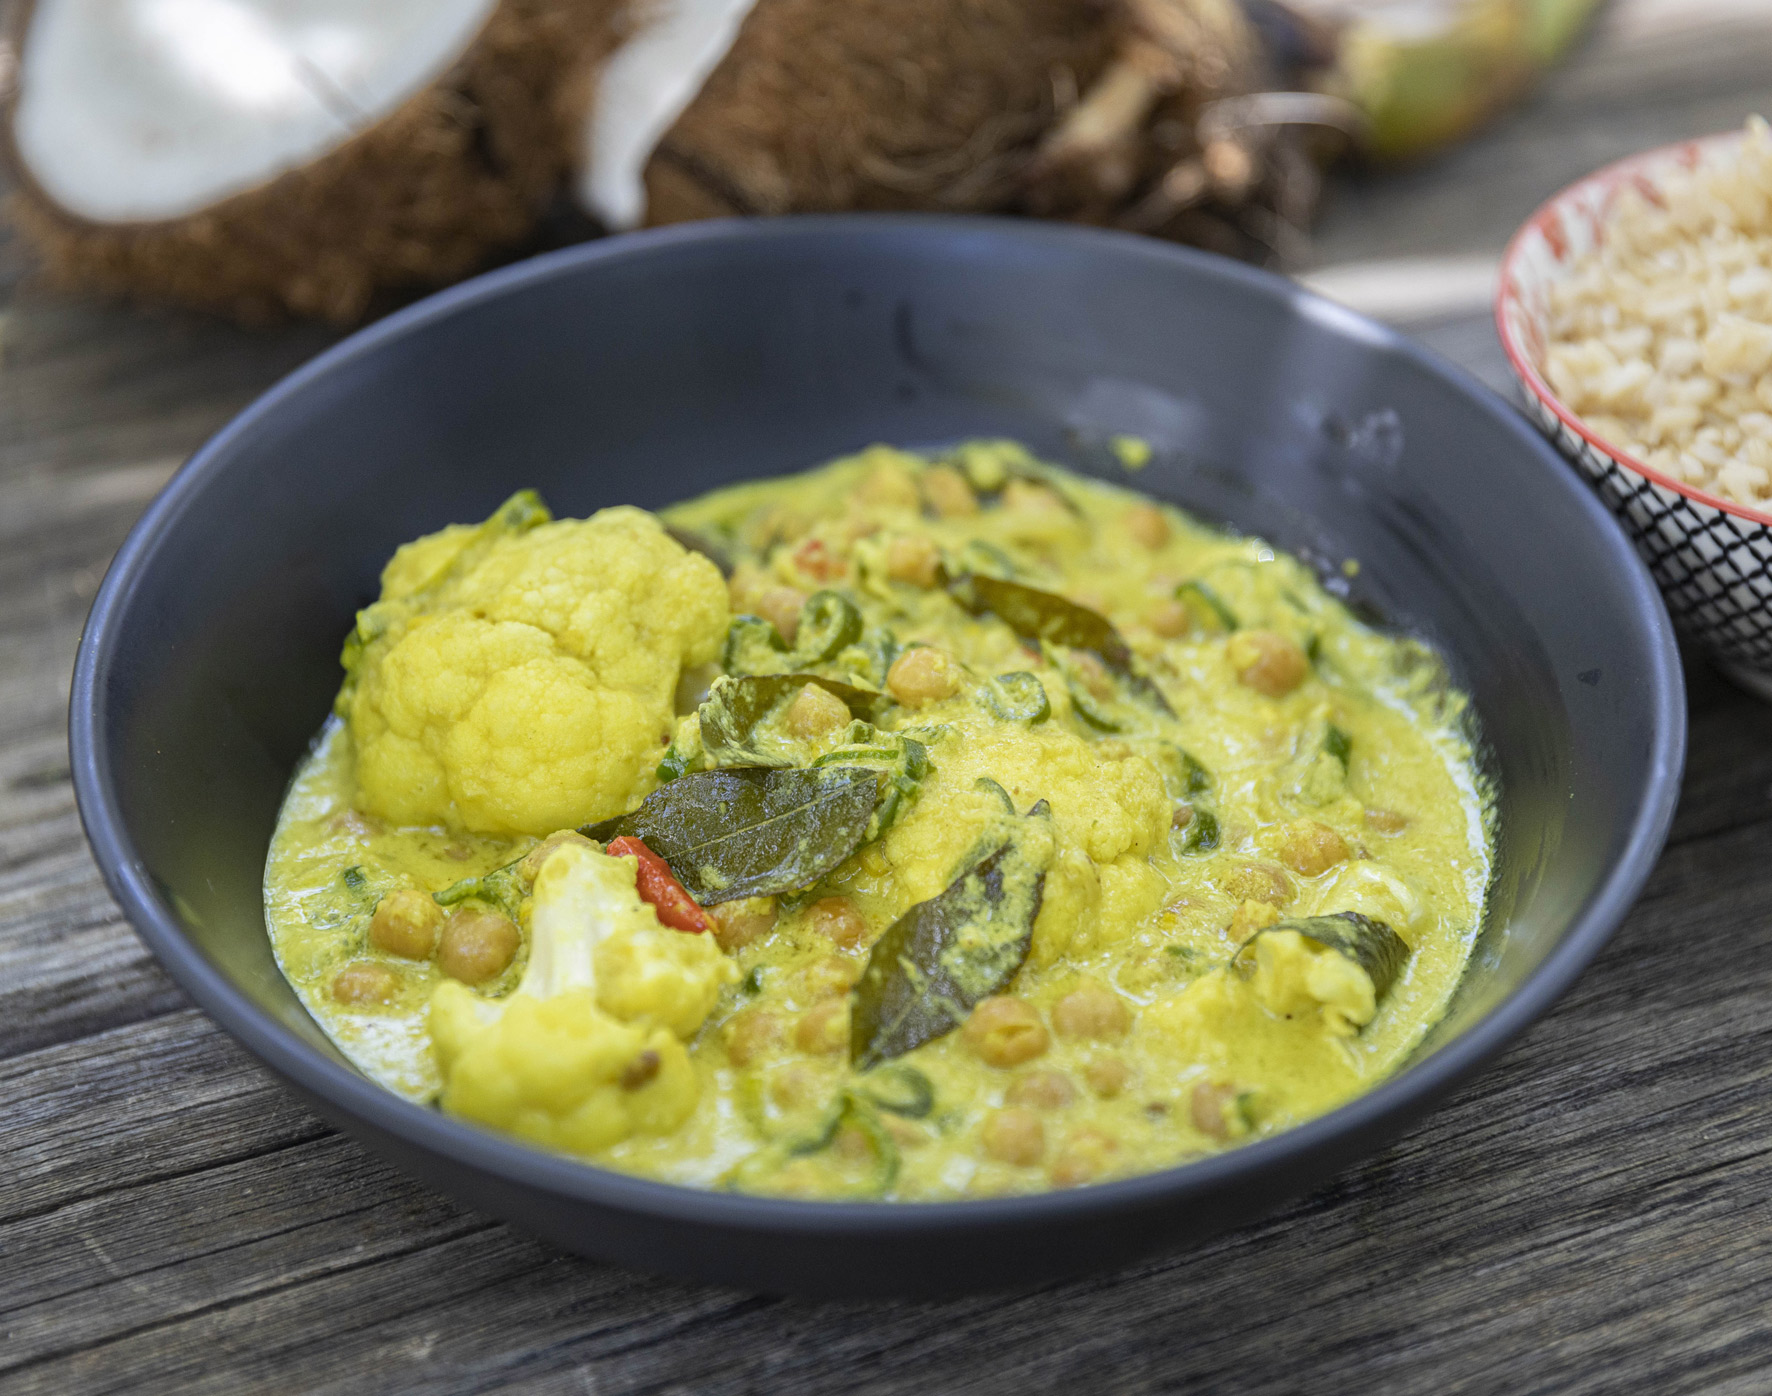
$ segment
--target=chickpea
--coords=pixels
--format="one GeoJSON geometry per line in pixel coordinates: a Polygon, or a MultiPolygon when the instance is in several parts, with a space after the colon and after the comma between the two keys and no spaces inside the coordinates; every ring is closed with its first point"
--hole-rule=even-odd
{"type": "Polygon", "coordinates": [[[1164,599],[1153,603],[1147,610],[1145,616],[1146,623],[1153,632],[1164,638],[1172,639],[1184,636],[1192,629],[1192,617],[1185,605],[1175,599],[1164,599]]]}
{"type": "Polygon", "coordinates": [[[1367,826],[1377,832],[1386,835],[1394,835],[1399,834],[1408,828],[1410,821],[1406,815],[1388,809],[1368,807],[1364,811],[1364,818],[1367,826]]]}
{"type": "Polygon", "coordinates": [[[860,912],[849,898],[842,896],[829,896],[820,899],[809,908],[807,923],[811,929],[841,947],[848,949],[858,949],[868,941],[868,926],[860,912]]]}
{"type": "Polygon", "coordinates": [[[791,646],[795,639],[800,612],[807,595],[794,587],[774,586],[763,590],[754,599],[755,612],[773,625],[784,641],[791,646]]]}
{"type": "Polygon", "coordinates": [[[796,1062],[789,1064],[771,1075],[768,1087],[769,1100],[784,1111],[798,1109],[820,1102],[825,1090],[825,1072],[811,1063],[796,1062]]]}
{"type": "Polygon", "coordinates": [[[865,1165],[875,1160],[877,1148],[875,1141],[868,1133],[853,1123],[846,1123],[838,1129],[832,1141],[832,1151],[842,1161],[853,1166],[865,1165]]]}
{"type": "Polygon", "coordinates": [[[820,999],[847,994],[860,977],[861,967],[856,961],[840,955],[831,955],[823,958],[806,967],[801,974],[802,988],[809,999],[820,999]]]}
{"type": "Polygon", "coordinates": [[[1010,1108],[994,1112],[984,1124],[981,1139],[986,1154],[997,1161],[1018,1166],[1031,1166],[1040,1162],[1045,1150],[1044,1126],[1039,1116],[1032,1109],[1010,1108]]]}
{"type": "Polygon", "coordinates": [[[1084,1077],[1092,1092],[1102,1099],[1113,1099],[1122,1093],[1131,1080],[1131,1069],[1119,1057],[1107,1056],[1093,1059],[1083,1067],[1084,1077]]]}
{"type": "Polygon", "coordinates": [[[783,720],[788,732],[799,740],[814,741],[846,726],[851,720],[850,710],[843,701],[818,684],[808,682],[787,707],[783,720]]]}
{"type": "Polygon", "coordinates": [[[897,535],[889,540],[886,550],[886,571],[891,579],[926,589],[935,586],[940,576],[942,564],[940,553],[933,541],[920,535],[897,535]]]}
{"type": "Polygon", "coordinates": [[[1234,633],[1227,644],[1227,656],[1241,683],[1270,698],[1280,698],[1298,688],[1309,673],[1309,661],[1303,649],[1291,639],[1271,631],[1249,630],[1234,633]]]}
{"type": "Polygon", "coordinates": [[[1190,1094],[1190,1117],[1195,1127],[1208,1136],[1221,1141],[1228,1140],[1233,1133],[1231,1115],[1238,1093],[1236,1086],[1199,1081],[1190,1094]]]}
{"type": "Polygon", "coordinates": [[[378,903],[369,923],[368,940],[373,947],[387,953],[415,960],[428,959],[434,952],[444,919],[444,912],[427,893],[409,888],[388,893],[378,903]]]}
{"type": "Polygon", "coordinates": [[[1124,1002],[1114,992],[1099,984],[1085,983],[1060,999],[1054,1007],[1052,1015],[1054,1027],[1061,1037],[1101,1039],[1123,1036],[1130,1027],[1131,1015],[1124,1002]]]}
{"type": "Polygon", "coordinates": [[[1112,1136],[1096,1130],[1083,1130],[1072,1136],[1054,1160],[1049,1173],[1049,1179],[1055,1187],[1070,1187],[1091,1181],[1105,1172],[1118,1148],[1118,1142],[1112,1136]]]}
{"type": "Polygon", "coordinates": [[[925,646],[920,646],[908,650],[893,663],[887,675],[887,689],[893,698],[909,707],[919,707],[951,697],[959,690],[960,682],[957,667],[944,652],[925,646]]]}
{"type": "Polygon", "coordinates": [[[985,998],[975,1006],[962,1029],[962,1038],[966,1045],[989,1066],[1005,1068],[1021,1064],[1043,1054],[1049,1046],[1049,1034],[1032,1005],[1014,996],[998,995],[985,998]]]}
{"type": "Polygon", "coordinates": [[[739,899],[706,907],[705,911],[713,923],[713,933],[722,950],[731,953],[753,943],[769,933],[777,924],[779,913],[776,899],[770,896],[739,899]]]}
{"type": "Polygon", "coordinates": [[[1351,849],[1339,832],[1317,821],[1301,818],[1288,826],[1283,837],[1280,852],[1281,860],[1295,872],[1303,876],[1317,876],[1349,858],[1351,849]]]}
{"type": "Polygon", "coordinates": [[[1159,508],[1152,504],[1140,503],[1127,511],[1123,521],[1127,531],[1136,542],[1153,551],[1161,548],[1169,541],[1171,530],[1167,519],[1159,508]]]}
{"type": "Polygon", "coordinates": [[[969,516],[977,513],[979,507],[976,495],[960,471],[949,465],[935,465],[925,472],[922,482],[924,496],[930,508],[937,516],[945,518],[969,516]]]}
{"type": "Polygon", "coordinates": [[[749,1009],[734,1015],[723,1027],[722,1034],[730,1062],[736,1067],[743,1068],[755,1062],[781,1041],[781,1024],[778,1016],[764,1009],[749,1009]]]}
{"type": "Polygon", "coordinates": [[[479,984],[495,978],[511,964],[521,943],[521,935],[517,927],[508,917],[493,911],[464,907],[451,915],[443,928],[439,953],[439,966],[445,974],[466,984],[479,984]]]}
{"type": "Polygon", "coordinates": [[[1234,866],[1220,881],[1220,888],[1237,901],[1252,900],[1262,901],[1281,908],[1289,903],[1293,895],[1292,883],[1283,870],[1268,864],[1245,863],[1234,866]]]}
{"type": "Polygon", "coordinates": [[[527,886],[532,886],[542,866],[551,854],[564,845],[577,844],[596,851],[602,851],[599,844],[574,830],[567,829],[555,832],[544,839],[522,859],[517,868],[518,880],[527,886]]]}
{"type": "Polygon", "coordinates": [[[396,995],[400,986],[400,977],[394,969],[373,962],[361,961],[346,966],[335,976],[331,986],[331,993],[338,1002],[354,1005],[386,1003],[396,995]]]}
{"type": "Polygon", "coordinates": [[[1045,1109],[1058,1109],[1070,1104],[1076,1098],[1076,1090],[1069,1077],[1058,1071],[1036,1071],[1018,1078],[1010,1085],[1005,1098],[1009,1105],[1045,1109]]]}
{"type": "Polygon", "coordinates": [[[1272,904],[1251,899],[1243,901],[1233,914],[1226,931],[1232,940],[1240,944],[1259,931],[1277,922],[1280,918],[1280,913],[1272,904]]]}
{"type": "Polygon", "coordinates": [[[856,487],[855,496],[864,505],[881,508],[918,509],[920,502],[917,483],[910,471],[903,463],[895,460],[879,460],[871,467],[856,487]]]}
{"type": "Polygon", "coordinates": [[[814,1055],[832,1055],[845,1050],[849,1044],[850,1026],[850,1008],[846,999],[833,999],[819,1003],[802,1015],[795,1027],[794,1036],[795,1045],[801,1050],[814,1055]]]}

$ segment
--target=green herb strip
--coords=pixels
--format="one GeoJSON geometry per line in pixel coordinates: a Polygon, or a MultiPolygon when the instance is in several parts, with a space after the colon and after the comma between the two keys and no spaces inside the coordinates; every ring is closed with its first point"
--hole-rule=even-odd
{"type": "Polygon", "coordinates": [[[1050,702],[1044,686],[1033,672],[1015,671],[998,675],[988,680],[981,691],[985,707],[999,720],[1024,722],[1034,724],[1050,717],[1050,702]]]}

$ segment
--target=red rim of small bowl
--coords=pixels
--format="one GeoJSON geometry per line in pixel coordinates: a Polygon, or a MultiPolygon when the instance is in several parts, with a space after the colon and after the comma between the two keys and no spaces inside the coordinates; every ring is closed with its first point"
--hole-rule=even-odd
{"type": "Polygon", "coordinates": [[[1499,338],[1512,368],[1532,393],[1568,428],[1623,467],[1699,503],[1762,525],[1772,526],[1772,510],[1756,509],[1686,484],[1649,465],[1596,434],[1559,401],[1514,335],[1506,311],[1510,302],[1518,299],[1514,274],[1527,237],[1536,230],[1542,234],[1553,219],[1557,219],[1576,193],[1598,186],[1607,193],[1646,168],[1676,164],[1682,152],[1691,152],[1694,162],[1706,148],[1741,140],[1742,132],[1734,130],[1648,149],[1608,164],[1563,189],[1542,203],[1512,237],[1502,257],[1493,312],[1499,338]]]}

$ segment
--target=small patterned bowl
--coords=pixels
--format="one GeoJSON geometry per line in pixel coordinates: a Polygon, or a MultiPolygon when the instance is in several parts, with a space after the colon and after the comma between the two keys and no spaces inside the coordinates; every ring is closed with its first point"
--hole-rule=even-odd
{"type": "Polygon", "coordinates": [[[1495,311],[1499,336],[1536,422],[1587,478],[1625,528],[1659,585],[1676,626],[1708,652],[1721,669],[1747,689],[1772,702],[1772,512],[1742,505],[1678,481],[1599,437],[1558,399],[1543,377],[1550,286],[1599,241],[1606,215],[1621,191],[1632,186],[1652,196],[1668,172],[1692,168],[1704,153],[1739,141],[1740,133],[1732,132],[1647,151],[1609,165],[1557,194],[1538,209],[1511,241],[1501,264],[1495,311]]]}

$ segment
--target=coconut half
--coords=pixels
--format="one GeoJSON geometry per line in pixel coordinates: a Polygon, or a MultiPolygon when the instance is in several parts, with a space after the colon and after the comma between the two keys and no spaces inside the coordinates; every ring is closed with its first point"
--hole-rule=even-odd
{"type": "Polygon", "coordinates": [[[360,316],[378,287],[434,283],[458,277],[529,231],[565,169],[571,143],[555,108],[562,85],[591,52],[609,45],[612,0],[38,0],[25,17],[5,135],[23,187],[22,221],[45,249],[52,270],[77,283],[224,309],[248,319],[281,310],[345,320],[360,316]]]}
{"type": "Polygon", "coordinates": [[[577,193],[582,206],[611,230],[630,230],[645,222],[647,203],[644,170],[661,139],[700,91],[706,78],[728,54],[756,0],[666,0],[642,12],[638,23],[610,57],[596,83],[583,138],[584,157],[577,175],[577,193]]]}
{"type": "Polygon", "coordinates": [[[584,102],[575,189],[585,208],[613,229],[725,214],[880,208],[1000,209],[1014,200],[1017,174],[1066,93],[1092,80],[1107,56],[1110,37],[1093,0],[651,0],[642,4],[584,102]]]}

